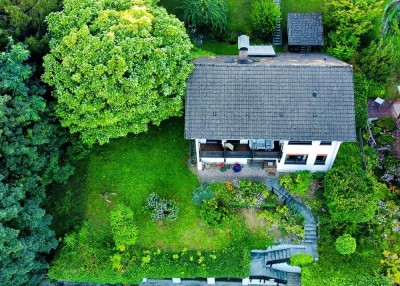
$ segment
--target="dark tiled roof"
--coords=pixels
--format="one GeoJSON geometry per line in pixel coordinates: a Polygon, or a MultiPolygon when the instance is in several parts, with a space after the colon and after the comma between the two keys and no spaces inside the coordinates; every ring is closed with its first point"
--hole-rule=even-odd
{"type": "Polygon", "coordinates": [[[304,55],[298,54],[280,54],[273,58],[261,58],[261,61],[248,64],[229,63],[226,57],[205,57],[195,60],[195,69],[188,80],[185,117],[185,137],[189,139],[197,138],[216,139],[251,139],[300,140],[355,141],[355,125],[353,79],[353,71],[352,66],[328,56],[317,54],[304,55]],[[317,97],[313,96],[315,90],[317,97]]]}
{"type": "Polygon", "coordinates": [[[302,45],[306,46],[309,45],[322,46],[324,43],[323,31],[322,18],[320,14],[312,13],[288,13],[287,16],[288,45],[302,45]]]}

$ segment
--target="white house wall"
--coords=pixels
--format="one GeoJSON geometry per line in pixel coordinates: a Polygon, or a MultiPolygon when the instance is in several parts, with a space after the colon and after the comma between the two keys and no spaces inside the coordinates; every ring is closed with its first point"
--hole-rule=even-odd
{"type": "Polygon", "coordinates": [[[337,154],[338,150],[340,146],[341,142],[337,141],[332,141],[331,145],[320,145],[321,141],[312,141],[312,145],[289,145],[288,141],[284,141],[284,145],[282,149],[282,157],[280,161],[277,165],[277,172],[290,172],[302,170],[308,170],[314,172],[323,172],[329,170],[332,166],[337,154]],[[308,155],[306,164],[285,164],[285,160],[287,155],[308,155]],[[315,162],[317,155],[327,155],[324,165],[315,165],[315,162]]]}

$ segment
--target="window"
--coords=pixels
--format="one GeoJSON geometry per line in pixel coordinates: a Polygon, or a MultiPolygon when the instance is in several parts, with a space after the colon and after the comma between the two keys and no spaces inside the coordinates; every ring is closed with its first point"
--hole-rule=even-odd
{"type": "Polygon", "coordinates": [[[306,164],[308,156],[309,155],[287,155],[285,159],[285,164],[306,164]]]}
{"type": "Polygon", "coordinates": [[[322,141],[321,140],[320,145],[332,145],[332,141],[322,141]]]}
{"type": "Polygon", "coordinates": [[[222,144],[222,140],[218,140],[208,139],[206,141],[207,144],[222,144]]]}
{"type": "Polygon", "coordinates": [[[312,141],[289,141],[288,145],[312,145],[312,141]]]}
{"type": "Polygon", "coordinates": [[[315,165],[325,165],[325,160],[326,162],[327,155],[318,155],[316,156],[315,165]]]}

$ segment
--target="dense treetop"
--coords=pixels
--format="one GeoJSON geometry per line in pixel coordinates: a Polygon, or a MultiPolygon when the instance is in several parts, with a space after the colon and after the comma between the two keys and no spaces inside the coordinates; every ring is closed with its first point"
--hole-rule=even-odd
{"type": "Polygon", "coordinates": [[[64,155],[61,148],[65,143],[65,134],[49,115],[51,111],[41,96],[44,92],[44,88],[31,79],[32,68],[23,63],[28,59],[29,53],[21,44],[14,45],[10,43],[6,52],[0,52],[0,118],[0,270],[0,285],[34,285],[38,282],[47,266],[44,256],[57,245],[53,231],[49,230],[50,218],[40,206],[44,198],[44,187],[54,180],[61,182],[65,181],[72,172],[72,168],[67,164],[62,164],[61,159],[64,155]]]}
{"type": "Polygon", "coordinates": [[[182,23],[163,9],[154,5],[148,0],[91,1],[87,0],[65,0],[63,11],[50,14],[47,19],[51,38],[50,45],[51,51],[44,61],[45,73],[42,79],[55,88],[53,94],[57,99],[56,112],[63,126],[68,127],[72,133],[79,133],[84,142],[89,144],[98,143],[102,144],[113,138],[124,136],[129,132],[137,133],[146,131],[149,123],[158,124],[167,117],[180,115],[182,111],[186,80],[193,67],[188,63],[189,55],[192,46],[182,23]]]}

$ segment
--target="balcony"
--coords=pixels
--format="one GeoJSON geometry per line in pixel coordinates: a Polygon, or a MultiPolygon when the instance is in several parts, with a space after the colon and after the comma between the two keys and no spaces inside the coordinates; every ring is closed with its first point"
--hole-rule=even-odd
{"type": "Polygon", "coordinates": [[[251,150],[248,144],[231,144],[234,146],[233,151],[223,148],[222,144],[216,144],[210,143],[204,144],[200,144],[200,157],[215,158],[239,158],[262,159],[281,159],[281,152],[278,140],[275,143],[274,149],[270,151],[262,150],[251,150]]]}

